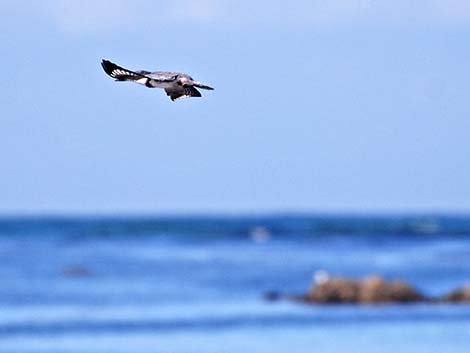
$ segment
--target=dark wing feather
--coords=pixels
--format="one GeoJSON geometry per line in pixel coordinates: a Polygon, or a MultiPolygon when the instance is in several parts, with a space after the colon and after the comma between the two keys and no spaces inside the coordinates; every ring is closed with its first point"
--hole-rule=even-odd
{"type": "Polygon", "coordinates": [[[149,72],[143,71],[135,72],[121,67],[107,60],[102,60],[101,64],[105,72],[111,77],[119,81],[136,81],[146,77],[145,75],[149,72]]]}
{"type": "Polygon", "coordinates": [[[201,93],[195,88],[191,86],[187,86],[189,87],[185,87],[171,88],[173,89],[166,88],[165,91],[172,101],[174,101],[177,99],[184,97],[201,97],[201,93]]]}
{"type": "Polygon", "coordinates": [[[187,86],[189,87],[185,87],[184,90],[186,96],[195,97],[201,97],[201,94],[195,87],[191,86],[187,86]]]}

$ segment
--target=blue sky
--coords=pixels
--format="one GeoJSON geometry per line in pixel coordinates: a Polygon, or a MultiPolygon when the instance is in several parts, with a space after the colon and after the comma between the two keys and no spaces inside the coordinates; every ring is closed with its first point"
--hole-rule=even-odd
{"type": "Polygon", "coordinates": [[[470,210],[470,46],[470,2],[461,0],[395,1],[382,0],[278,1],[106,1],[30,1],[0,4],[1,65],[4,70],[0,91],[1,114],[0,125],[0,213],[177,213],[303,211],[326,212],[466,212],[470,210]],[[98,62],[104,57],[131,69],[184,71],[217,89],[203,92],[204,97],[171,102],[163,92],[128,83],[115,83],[103,73],[98,62]]]}

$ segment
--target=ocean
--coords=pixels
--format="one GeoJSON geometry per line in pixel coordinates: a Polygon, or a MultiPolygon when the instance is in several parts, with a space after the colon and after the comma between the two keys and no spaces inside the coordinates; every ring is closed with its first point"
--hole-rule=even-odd
{"type": "Polygon", "coordinates": [[[269,216],[131,217],[55,217],[0,218],[0,353],[269,353],[397,353],[470,353],[470,305],[424,304],[362,306],[348,305],[305,305],[284,300],[273,302],[265,300],[264,294],[273,291],[296,294],[305,293],[311,284],[313,274],[321,269],[332,275],[357,278],[377,273],[388,279],[403,279],[428,295],[438,296],[470,282],[470,216],[371,216],[297,215],[290,214],[269,216]]]}

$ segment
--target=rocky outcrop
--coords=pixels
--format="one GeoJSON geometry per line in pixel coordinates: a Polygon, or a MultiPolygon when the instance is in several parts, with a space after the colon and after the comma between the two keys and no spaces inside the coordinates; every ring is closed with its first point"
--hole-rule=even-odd
{"type": "Polygon", "coordinates": [[[470,284],[467,284],[465,287],[457,289],[442,297],[440,301],[446,303],[470,303],[470,284]]]}
{"type": "Polygon", "coordinates": [[[380,276],[374,275],[366,277],[362,279],[352,279],[336,277],[331,277],[324,271],[319,271],[322,273],[315,273],[314,279],[314,283],[307,293],[303,295],[285,294],[275,291],[267,292],[264,297],[269,301],[288,300],[312,304],[381,304],[404,303],[416,303],[425,302],[430,304],[449,303],[459,303],[470,304],[470,283],[464,287],[455,290],[441,297],[428,297],[424,295],[407,283],[403,281],[389,281],[380,276]]]}
{"type": "Polygon", "coordinates": [[[320,283],[316,283],[303,298],[304,302],[325,304],[328,303],[372,304],[387,303],[409,303],[427,300],[427,298],[407,283],[400,281],[387,281],[383,278],[379,276],[371,276],[359,280],[340,278],[334,278],[328,279],[320,283]]]}

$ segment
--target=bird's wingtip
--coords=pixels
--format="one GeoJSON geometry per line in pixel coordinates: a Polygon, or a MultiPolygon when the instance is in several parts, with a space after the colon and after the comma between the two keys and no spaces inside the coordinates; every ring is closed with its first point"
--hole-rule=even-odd
{"type": "Polygon", "coordinates": [[[113,77],[112,74],[113,69],[116,65],[111,62],[111,61],[104,59],[102,59],[101,64],[101,65],[103,69],[109,76],[113,77]]]}

